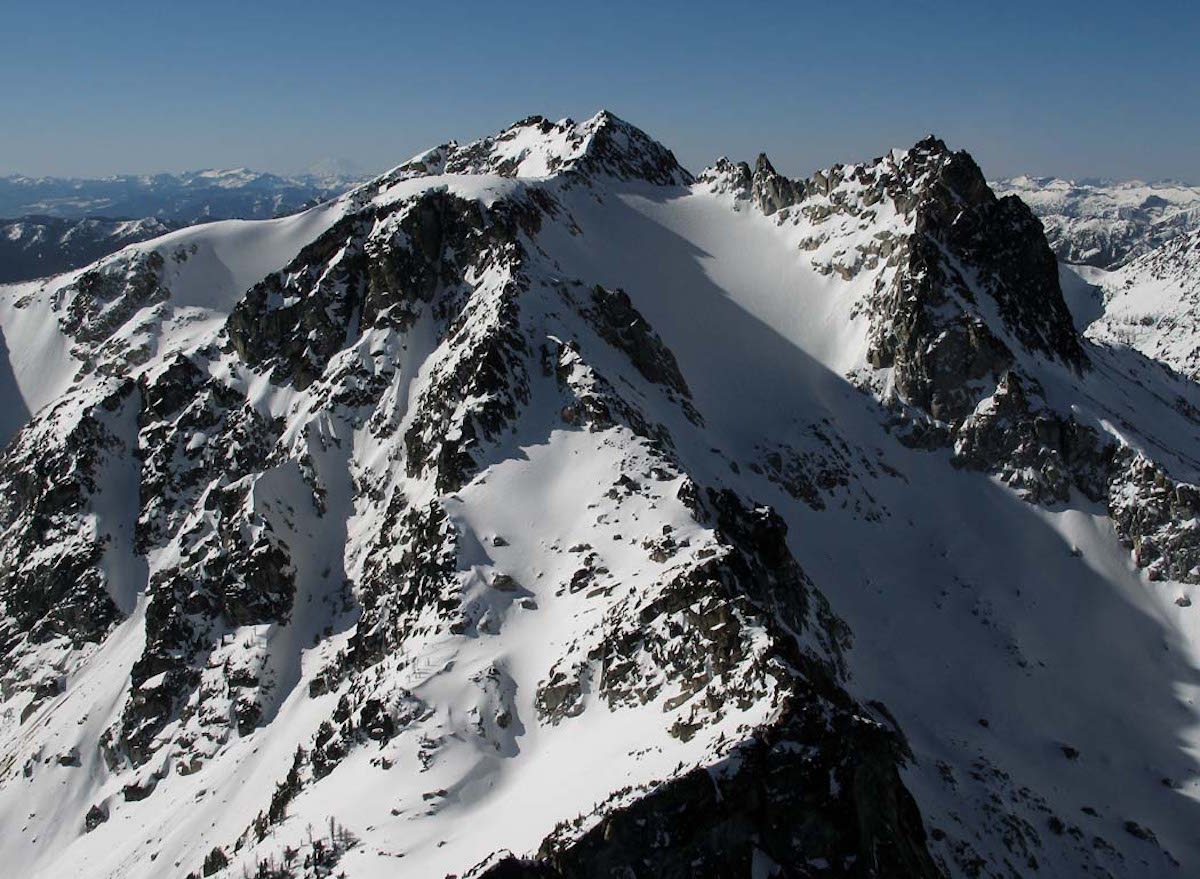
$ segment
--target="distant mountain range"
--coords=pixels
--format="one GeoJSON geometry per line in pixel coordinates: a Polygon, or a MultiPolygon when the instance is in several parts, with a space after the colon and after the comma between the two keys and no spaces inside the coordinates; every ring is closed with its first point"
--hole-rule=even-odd
{"type": "Polygon", "coordinates": [[[286,215],[335,197],[361,180],[338,170],[335,162],[323,173],[284,176],[241,169],[196,171],[182,174],[128,175],[94,179],[12,176],[0,178],[0,219],[0,244],[0,283],[42,277],[77,268],[126,246],[177,228],[220,219],[265,219],[286,215]]]}
{"type": "Polygon", "coordinates": [[[0,218],[39,215],[66,219],[88,217],[129,218],[153,217],[179,226],[217,219],[264,219],[287,214],[340,194],[360,179],[345,174],[285,176],[243,169],[209,170],[177,174],[125,175],[100,178],[77,178],[10,176],[0,178],[0,218]]]}
{"type": "MultiPolygon", "coordinates": [[[[338,195],[368,179],[346,170],[346,163],[329,160],[314,166],[310,173],[280,175],[243,169],[203,170],[178,174],[126,175],[98,178],[33,177],[14,175],[0,178],[0,283],[41,277],[83,266],[126,245],[178,228],[219,219],[265,219],[290,214],[338,195]]],[[[1171,181],[1079,181],[1027,175],[996,180],[991,185],[998,195],[1019,195],[1042,221],[1050,246],[1063,262],[1107,269],[1117,268],[1177,236],[1200,227],[1200,187],[1171,181]]]]}

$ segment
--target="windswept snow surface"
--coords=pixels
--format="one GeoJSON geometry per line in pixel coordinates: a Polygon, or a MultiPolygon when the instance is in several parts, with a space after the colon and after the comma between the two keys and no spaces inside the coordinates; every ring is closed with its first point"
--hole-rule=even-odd
{"type": "MultiPolygon", "coordinates": [[[[886,704],[913,751],[904,774],[947,872],[968,876],[952,849],[1012,875],[1188,876],[1200,872],[1200,601],[1197,586],[1148,578],[1121,544],[1103,505],[1084,500],[1039,507],[988,475],[951,466],[950,451],[901,443],[876,399],[846,378],[869,367],[867,301],[888,271],[829,271],[886,233],[911,234],[911,221],[884,200],[867,221],[837,216],[819,229],[805,217],[782,221],[707,183],[662,185],[599,176],[587,184],[553,175],[586,150],[559,130],[522,129],[495,149],[520,172],[411,176],[282,220],[212,223],[137,245],[97,264],[100,271],[152,252],[162,255],[167,300],[137,309],[116,328],[150,353],[129,375],[156,376],[174,354],[219,345],[213,369],[243,391],[251,409],[282,422],[279,456],[250,482],[247,521],[288,539],[297,590],[288,620],[230,628],[204,671],[218,679],[246,656],[262,657],[262,678],[274,681],[258,726],[205,745],[201,761],[165,744],[141,767],[108,766],[96,742],[121,719],[134,665],[146,644],[146,584],[187,554],[182,535],[142,556],[116,554],[107,561],[124,618],[99,644],[84,646],[64,668],[59,693],[24,718],[25,693],[8,699],[0,716],[0,861],[13,876],[149,877],[187,875],[218,845],[230,854],[230,876],[326,833],[331,817],[358,838],[336,867],[352,879],[459,875],[498,850],[530,855],[561,821],[597,822],[596,810],[694,766],[713,765],[730,743],[773,718],[769,701],[735,708],[688,740],[671,734],[666,717],[676,684],[642,704],[609,705],[585,685],[580,713],[549,723],[534,702],[540,686],[575,643],[587,644],[620,601],[718,544],[678,498],[684,477],[775,507],[788,525],[787,546],[853,633],[846,684],[856,700],[886,704]],[[367,201],[381,207],[438,189],[489,208],[545,187],[558,205],[530,242],[520,318],[548,344],[570,324],[559,291],[577,280],[623,291],[675,358],[700,418],[693,419],[608,349],[589,352],[589,365],[624,382],[670,431],[679,469],[621,494],[616,477],[662,466],[648,443],[621,423],[590,431],[563,423],[552,381],[538,385],[476,474],[453,492],[406,471],[394,441],[353,408],[329,408],[339,369],[380,370],[396,438],[405,435],[452,348],[427,302],[404,330],[366,328],[346,341],[308,388],[272,381],[234,356],[222,329],[242,295],[367,201]],[[317,682],[350,642],[371,543],[392,513],[360,483],[419,507],[441,503],[457,536],[454,564],[467,630],[431,626],[367,673],[402,724],[391,740],[352,747],[330,773],[305,785],[262,843],[245,834],[341,697],[317,682]],[[785,446],[834,474],[816,506],[759,466],[785,446]],[[603,591],[564,589],[590,550],[603,591]],[[683,549],[663,563],[642,547],[669,532],[683,549]],[[305,467],[322,476],[324,513],[314,511],[305,467]],[[85,833],[88,812],[100,804],[109,817],[85,833]]],[[[1176,478],[1197,479],[1200,432],[1173,404],[1194,392],[1130,352],[1088,345],[1096,370],[1084,378],[1030,356],[1049,397],[1104,434],[1156,455],[1176,478]]],[[[9,434],[72,389],[100,383],[58,321],[77,274],[0,289],[0,315],[9,367],[0,377],[9,434]]],[[[91,510],[118,549],[132,545],[129,487],[114,477],[91,510]]],[[[1064,292],[1081,327],[1093,302],[1090,285],[1067,276],[1064,292]]],[[[481,313],[500,301],[507,278],[472,278],[481,313]]],[[[138,425],[113,417],[113,433],[136,446],[138,425]]],[[[203,455],[210,436],[197,429],[184,451],[203,455]]],[[[181,718],[160,737],[187,732],[181,718]]]]}

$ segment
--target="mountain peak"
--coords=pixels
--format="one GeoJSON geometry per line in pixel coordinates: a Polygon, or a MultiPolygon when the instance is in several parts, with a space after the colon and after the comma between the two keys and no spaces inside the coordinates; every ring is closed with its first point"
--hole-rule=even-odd
{"type": "Polygon", "coordinates": [[[488,174],[513,178],[542,178],[564,175],[587,178],[608,177],[628,181],[639,180],[659,185],[686,185],[692,181],[692,175],[679,165],[672,152],[639,129],[607,110],[602,110],[581,123],[567,117],[555,123],[540,115],[527,116],[497,133],[463,145],[453,141],[422,153],[387,174],[383,179],[387,182],[434,174],[488,174]]]}
{"type": "Polygon", "coordinates": [[[866,384],[881,381],[937,420],[952,423],[969,415],[979,398],[968,382],[999,376],[1029,354],[1054,359],[1080,370],[1087,363],[1061,292],[1055,261],[1035,216],[1018,198],[997,199],[973,157],[930,134],[906,150],[892,151],[870,162],[834,166],[797,180],[778,173],[764,153],[757,157],[753,169],[724,160],[704,172],[700,179],[710,190],[749,200],[760,212],[796,232],[802,249],[813,253],[812,264],[823,273],[836,273],[848,282],[865,273],[877,279],[860,306],[871,322],[867,358],[876,375],[865,378],[866,384]]]}
{"type": "Polygon", "coordinates": [[[943,140],[935,135],[931,133],[921,139],[914,145],[913,149],[918,152],[931,153],[948,154],[951,152],[943,140]]]}

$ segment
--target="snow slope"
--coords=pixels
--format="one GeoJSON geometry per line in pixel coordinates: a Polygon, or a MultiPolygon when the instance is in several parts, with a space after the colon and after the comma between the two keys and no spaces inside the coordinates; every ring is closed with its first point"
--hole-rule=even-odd
{"type": "Polygon", "coordinates": [[[1094,309],[1086,324],[1089,336],[1105,344],[1131,347],[1194,379],[1200,372],[1200,325],[1197,320],[1197,306],[1200,299],[1200,230],[1177,236],[1115,271],[1073,271],[1081,280],[1075,285],[1082,290],[1091,289],[1090,298],[1101,303],[1099,309],[1094,309]]]}
{"type": "Polygon", "coordinates": [[[581,123],[529,119],[474,145],[445,144],[332,202],[286,220],[219,223],[172,233],[55,280],[0,289],[13,433],[0,467],[4,693],[0,727],[0,849],[15,875],[125,877],[212,873],[310,876],[593,875],[617,862],[636,874],[1186,876],[1200,868],[1197,562],[1192,483],[1200,479],[1200,390],[1124,347],[1098,345],[1075,334],[1092,288],[1060,273],[1032,217],[1014,200],[996,201],[971,160],[934,140],[797,181],[723,160],[694,180],[664,148],[607,112],[581,123]]]}
{"type": "MultiPolygon", "coordinates": [[[[171,291],[168,301],[123,326],[124,338],[165,351],[185,350],[216,332],[234,303],[250,285],[267,274],[283,267],[301,248],[327,230],[345,210],[339,202],[333,202],[291,217],[265,221],[229,220],[181,230],[129,247],[87,268],[48,279],[0,287],[0,303],[9,363],[16,387],[9,386],[5,409],[34,413],[68,389],[82,363],[90,353],[85,345],[73,346],[54,313],[68,307],[76,294],[71,285],[91,273],[109,277],[125,272],[130,265],[155,253],[163,259],[162,281],[171,291]]],[[[22,424],[14,420],[0,439],[6,442],[22,424]]]]}

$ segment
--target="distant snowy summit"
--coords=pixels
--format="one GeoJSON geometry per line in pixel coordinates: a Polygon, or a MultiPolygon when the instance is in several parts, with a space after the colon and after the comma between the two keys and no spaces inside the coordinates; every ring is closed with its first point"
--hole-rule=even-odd
{"type": "Polygon", "coordinates": [[[1110,272],[1086,267],[1065,266],[1063,270],[1074,275],[1064,282],[1083,306],[1079,309],[1085,333],[1097,341],[1121,347],[1131,347],[1193,379],[1200,380],[1200,227],[1177,235],[1110,272]]]}
{"type": "Polygon", "coordinates": [[[1018,176],[994,181],[991,186],[1000,195],[1015,194],[1027,203],[1042,221],[1052,248],[1062,261],[1107,269],[1117,268],[1181,234],[1200,227],[1200,187],[1169,181],[1147,183],[1139,181],[1072,181],[1051,177],[1018,176]]]}

